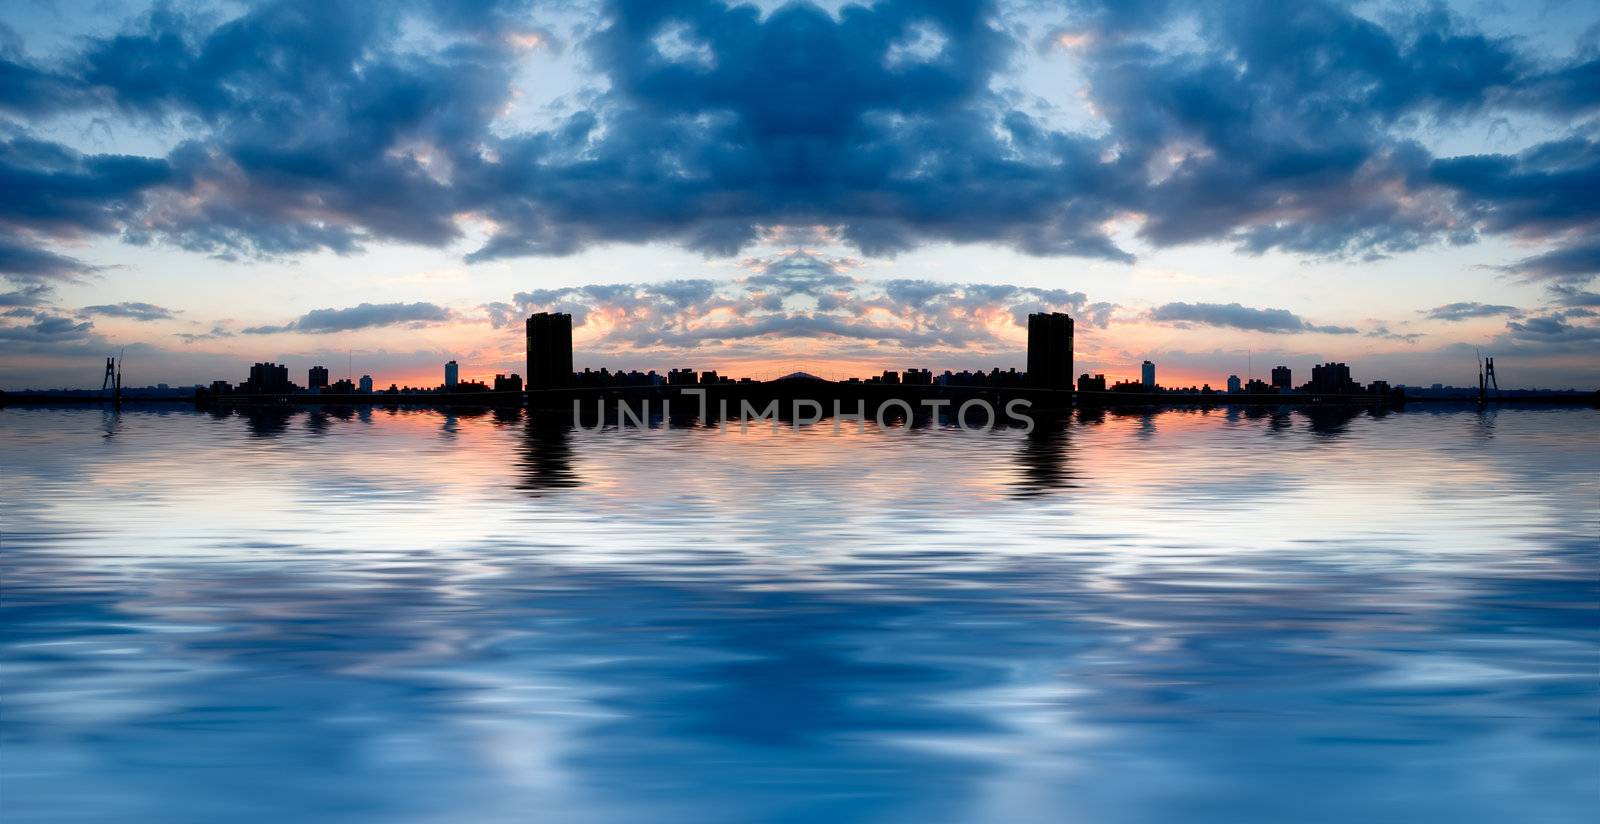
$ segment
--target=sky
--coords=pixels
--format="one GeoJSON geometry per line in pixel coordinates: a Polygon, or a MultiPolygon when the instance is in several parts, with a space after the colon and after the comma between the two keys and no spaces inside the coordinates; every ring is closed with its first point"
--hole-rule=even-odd
{"type": "Polygon", "coordinates": [[[546,309],[573,313],[577,368],[704,369],[763,378],[800,370],[831,377],[898,369],[1023,368],[1027,313],[1058,309],[1077,318],[1076,371],[1130,379],[1149,358],[1164,385],[1221,384],[1288,364],[1303,381],[1314,362],[1347,361],[1356,380],[1473,385],[1477,350],[1494,356],[1503,387],[1597,387],[1600,373],[1600,5],[1588,2],[945,2],[941,3],[479,2],[469,0],[166,2],[12,0],[0,8],[0,389],[98,386],[105,357],[123,352],[128,385],[243,380],[252,361],[285,362],[298,382],[312,364],[399,385],[436,386],[449,359],[470,379],[522,371],[522,317],[546,309]]]}

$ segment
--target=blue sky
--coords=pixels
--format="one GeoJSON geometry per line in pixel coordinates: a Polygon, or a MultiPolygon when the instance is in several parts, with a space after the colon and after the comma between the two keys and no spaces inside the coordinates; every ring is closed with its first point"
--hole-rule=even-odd
{"type": "Polygon", "coordinates": [[[1220,384],[1227,374],[1334,359],[1352,362],[1358,379],[1471,383],[1474,347],[1491,352],[1511,385],[1600,385],[1600,130],[1600,10],[1591,3],[901,3],[849,4],[341,2],[194,3],[18,2],[0,13],[0,388],[93,384],[101,357],[125,346],[133,383],[237,379],[251,360],[343,365],[398,383],[431,381],[448,358],[473,376],[520,370],[519,316],[554,307],[575,313],[578,366],[717,368],[739,374],[1022,365],[1020,316],[1051,307],[1079,316],[1079,369],[1128,376],[1148,357],[1175,381],[1220,384]]]}

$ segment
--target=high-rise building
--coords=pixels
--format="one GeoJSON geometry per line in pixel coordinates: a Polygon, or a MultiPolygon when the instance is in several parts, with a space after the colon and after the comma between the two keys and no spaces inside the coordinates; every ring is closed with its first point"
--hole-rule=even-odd
{"type": "Polygon", "coordinates": [[[530,390],[571,386],[574,380],[573,367],[571,314],[541,312],[531,315],[526,322],[526,342],[527,374],[525,384],[530,390]]]}
{"type": "Polygon", "coordinates": [[[1350,369],[1346,364],[1337,362],[1331,362],[1313,366],[1311,388],[1313,392],[1321,394],[1350,394],[1354,392],[1355,386],[1351,378],[1350,369]]]}
{"type": "Polygon", "coordinates": [[[369,375],[363,375],[359,381],[359,391],[364,394],[369,394],[373,392],[373,378],[369,375]]]}
{"type": "Polygon", "coordinates": [[[1096,374],[1092,376],[1087,373],[1080,375],[1077,381],[1077,390],[1080,392],[1103,392],[1107,390],[1107,386],[1106,379],[1104,374],[1096,374]]]}
{"type": "Polygon", "coordinates": [[[1227,392],[1231,394],[1236,394],[1241,392],[1242,386],[1241,379],[1236,375],[1230,375],[1227,379],[1227,392]]]}
{"type": "Polygon", "coordinates": [[[457,387],[459,383],[459,367],[457,361],[451,360],[446,363],[444,367],[444,389],[452,389],[457,387]]]}
{"type": "Polygon", "coordinates": [[[239,388],[246,394],[280,394],[288,392],[290,388],[287,366],[269,362],[258,362],[251,367],[249,380],[239,388]]]}
{"type": "Polygon", "coordinates": [[[497,374],[494,379],[493,388],[495,392],[521,392],[523,389],[523,382],[521,377],[514,373],[508,376],[503,374],[497,374]]]}
{"type": "Polygon", "coordinates": [[[323,366],[312,366],[308,371],[308,377],[307,388],[311,390],[317,390],[327,388],[329,384],[329,371],[327,367],[323,366]]]}
{"type": "Polygon", "coordinates": [[[1074,321],[1068,314],[1057,312],[1029,314],[1028,322],[1027,382],[1031,386],[1037,388],[1071,390],[1072,386],[1074,321]]]}
{"type": "Polygon", "coordinates": [[[1271,370],[1271,385],[1283,391],[1287,391],[1292,389],[1292,374],[1289,367],[1280,365],[1275,367],[1271,370]]]}
{"type": "Polygon", "coordinates": [[[1157,388],[1155,364],[1148,360],[1142,362],[1141,373],[1141,385],[1148,391],[1153,391],[1157,388]]]}

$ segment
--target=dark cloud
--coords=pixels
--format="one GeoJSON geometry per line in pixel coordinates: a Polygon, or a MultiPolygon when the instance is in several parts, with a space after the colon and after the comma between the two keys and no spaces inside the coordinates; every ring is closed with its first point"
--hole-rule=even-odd
{"type": "Polygon", "coordinates": [[[85,306],[80,310],[80,314],[129,318],[141,321],[150,321],[170,319],[177,315],[174,310],[143,302],[124,302],[116,304],[108,304],[85,306]]]}
{"type": "Polygon", "coordinates": [[[313,310],[286,324],[248,327],[241,330],[244,334],[271,334],[284,332],[321,333],[348,331],[366,328],[401,325],[408,326],[422,326],[449,321],[454,315],[447,309],[428,302],[373,304],[365,302],[353,307],[339,309],[329,308],[313,310]]]}
{"type": "Polygon", "coordinates": [[[1080,61],[1097,122],[1085,132],[1064,131],[1010,84],[1009,70],[1028,52],[1015,21],[990,2],[848,4],[834,12],[797,2],[768,11],[716,2],[606,1],[574,46],[595,76],[594,88],[563,102],[550,127],[523,129],[496,122],[513,98],[524,42],[555,43],[526,3],[469,4],[430,0],[363,6],[302,0],[270,0],[230,17],[161,5],[110,35],[81,38],[72,52],[32,61],[17,48],[0,50],[0,109],[25,124],[67,113],[153,124],[185,138],[163,157],[89,156],[32,136],[16,123],[0,131],[0,269],[56,276],[81,272],[85,264],[46,250],[61,239],[110,234],[223,256],[285,256],[321,249],[350,254],[375,241],[441,246],[461,239],[460,215],[484,216],[496,228],[469,259],[571,254],[595,243],[665,241],[728,256],[769,232],[811,226],[870,255],[888,255],[931,241],[1001,243],[1030,254],[1132,259],[1108,229],[1122,215],[1140,216],[1138,236],[1156,246],[1222,239],[1252,253],[1278,249],[1304,255],[1374,257],[1496,232],[1549,241],[1550,253],[1515,264],[1530,277],[1578,279],[1594,274],[1596,146],[1581,124],[1598,106],[1593,55],[1555,62],[1433,6],[1371,20],[1343,3],[1077,3],[1063,10],[1059,33],[1082,37],[1070,56],[1050,39],[1042,59],[1080,61]],[[1575,135],[1514,154],[1440,158],[1408,137],[1415,125],[1532,113],[1571,127],[1575,135]],[[1196,35],[1183,50],[1166,46],[1179,23],[1196,35]]]}
{"type": "Polygon", "coordinates": [[[0,307],[28,307],[42,305],[46,301],[52,289],[47,285],[40,283],[23,283],[16,289],[0,293],[0,307]]]}
{"type": "MultiPolygon", "coordinates": [[[[1529,280],[1555,281],[1559,283],[1584,283],[1600,274],[1600,240],[1592,237],[1550,252],[1524,258],[1500,269],[1520,275],[1529,280]]],[[[1600,220],[1596,220],[1593,229],[1600,232],[1600,220]]],[[[1593,183],[1600,186],[1600,176],[1593,183]]]]}
{"type": "Polygon", "coordinates": [[[0,340],[25,343],[75,341],[87,338],[93,327],[92,322],[40,312],[33,312],[30,323],[16,323],[0,322],[0,340]]]}
{"type": "Polygon", "coordinates": [[[1550,284],[1548,288],[1554,301],[1559,305],[1569,307],[1600,307],[1600,293],[1585,290],[1578,287],[1562,284],[1550,284]]]}
{"type": "Polygon", "coordinates": [[[1213,326],[1272,333],[1300,333],[1311,332],[1333,334],[1356,334],[1358,330],[1351,327],[1312,324],[1294,313],[1284,309],[1246,307],[1238,303],[1221,304],[1173,302],[1151,309],[1148,316],[1151,320],[1183,326],[1194,325],[1213,326]]]}
{"type": "Polygon", "coordinates": [[[46,280],[72,280],[95,271],[95,267],[75,258],[39,248],[37,240],[25,240],[15,236],[10,236],[0,222],[0,275],[16,281],[35,282],[46,280]]]}
{"type": "Polygon", "coordinates": [[[1514,339],[1544,342],[1571,342],[1600,341],[1600,325],[1593,322],[1594,313],[1581,311],[1575,312],[1555,312],[1544,315],[1530,317],[1520,321],[1508,321],[1507,328],[1514,339]],[[1590,321],[1576,324],[1569,322],[1574,318],[1590,321]]]}
{"type": "Polygon", "coordinates": [[[1439,306],[1426,310],[1420,310],[1421,314],[1431,319],[1449,321],[1458,321],[1474,318],[1521,314],[1517,307],[1506,305],[1487,304],[1476,302],[1457,302],[1439,306]]]}

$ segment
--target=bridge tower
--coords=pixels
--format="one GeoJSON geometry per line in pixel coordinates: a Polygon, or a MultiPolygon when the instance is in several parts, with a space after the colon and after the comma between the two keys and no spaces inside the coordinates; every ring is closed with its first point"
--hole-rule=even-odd
{"type": "Polygon", "coordinates": [[[1489,397],[1489,389],[1492,387],[1497,396],[1498,386],[1492,357],[1484,357],[1479,354],[1479,387],[1478,400],[1480,404],[1486,404],[1489,397]]]}
{"type": "Polygon", "coordinates": [[[122,376],[121,367],[121,355],[117,357],[108,357],[106,361],[102,389],[103,394],[110,390],[111,398],[115,404],[120,404],[122,398],[121,391],[122,376]]]}

